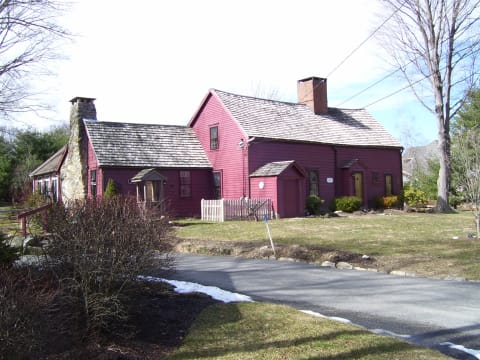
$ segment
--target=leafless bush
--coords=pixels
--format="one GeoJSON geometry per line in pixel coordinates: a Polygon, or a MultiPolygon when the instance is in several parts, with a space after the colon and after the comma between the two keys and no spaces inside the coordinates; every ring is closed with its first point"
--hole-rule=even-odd
{"type": "Polygon", "coordinates": [[[100,199],[53,207],[48,217],[48,224],[51,237],[46,252],[49,264],[69,292],[80,299],[86,320],[86,333],[92,337],[105,332],[110,333],[118,328],[117,326],[127,319],[128,310],[129,292],[133,289],[139,275],[153,268],[168,270],[173,268],[172,258],[169,254],[171,250],[171,243],[169,239],[169,227],[166,220],[156,220],[139,208],[133,199],[118,196],[107,199],[100,199]]]}
{"type": "Polygon", "coordinates": [[[2,267],[0,271],[0,343],[2,347],[0,354],[0,359],[14,358],[30,358],[36,353],[40,352],[44,343],[42,339],[45,327],[44,315],[51,309],[58,294],[58,289],[52,281],[44,274],[33,272],[26,268],[20,269],[2,267]]]}

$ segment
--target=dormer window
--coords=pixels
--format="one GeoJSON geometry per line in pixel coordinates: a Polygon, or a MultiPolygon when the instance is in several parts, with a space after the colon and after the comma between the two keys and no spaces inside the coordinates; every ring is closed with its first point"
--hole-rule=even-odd
{"type": "Polygon", "coordinates": [[[212,126],[214,127],[210,127],[210,149],[213,150],[217,150],[219,147],[218,130],[218,126],[212,126]]]}

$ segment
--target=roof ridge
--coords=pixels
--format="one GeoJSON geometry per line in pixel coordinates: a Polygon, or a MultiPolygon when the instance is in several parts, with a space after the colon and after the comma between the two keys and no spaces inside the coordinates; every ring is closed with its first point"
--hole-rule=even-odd
{"type": "MultiPolygon", "coordinates": [[[[250,95],[245,95],[222,90],[214,88],[211,88],[212,91],[217,92],[224,93],[226,94],[244,98],[248,98],[253,100],[257,100],[266,101],[285,104],[287,105],[291,105],[303,107],[307,107],[307,105],[296,102],[287,101],[283,100],[271,99],[263,98],[250,95]]],[[[363,111],[367,111],[366,108],[346,108],[334,107],[328,106],[328,109],[337,110],[358,111],[362,110],[363,111]]]]}

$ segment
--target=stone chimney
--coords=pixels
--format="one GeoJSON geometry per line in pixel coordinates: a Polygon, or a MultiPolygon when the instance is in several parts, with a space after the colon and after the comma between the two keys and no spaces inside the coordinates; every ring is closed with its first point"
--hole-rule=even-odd
{"type": "Polygon", "coordinates": [[[88,144],[83,119],[96,120],[96,110],[94,102],[95,98],[76,97],[71,100],[70,123],[70,132],[68,144],[68,152],[64,163],[61,170],[62,202],[67,203],[71,201],[86,199],[87,191],[87,148],[88,144]]]}
{"type": "Polygon", "coordinates": [[[327,86],[327,78],[310,77],[297,81],[297,85],[298,103],[307,105],[316,115],[323,114],[328,114],[327,86]]]}

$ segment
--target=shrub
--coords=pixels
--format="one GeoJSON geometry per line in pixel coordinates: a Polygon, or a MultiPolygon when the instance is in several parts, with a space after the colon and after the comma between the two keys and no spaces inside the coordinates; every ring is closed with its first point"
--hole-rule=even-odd
{"type": "Polygon", "coordinates": [[[34,192],[28,196],[25,202],[26,207],[31,208],[36,208],[47,204],[52,201],[47,197],[39,192],[34,192]]]}
{"type": "Polygon", "coordinates": [[[8,238],[4,233],[0,231],[0,266],[5,266],[10,267],[17,260],[19,256],[18,253],[18,249],[9,245],[8,242],[8,238]]]}
{"type": "Polygon", "coordinates": [[[113,197],[119,194],[118,193],[118,192],[116,184],[114,180],[113,179],[109,179],[105,190],[104,196],[108,198],[109,197],[113,197]]]}
{"type": "Polygon", "coordinates": [[[406,187],[404,188],[403,197],[405,202],[409,207],[418,208],[425,207],[428,203],[428,199],[426,193],[421,190],[411,187],[406,187]]]}
{"type": "Polygon", "coordinates": [[[342,196],[344,197],[335,198],[333,202],[332,210],[335,211],[353,212],[359,210],[361,206],[362,201],[359,197],[353,196],[342,196]]]}
{"type": "Polygon", "coordinates": [[[395,207],[399,205],[400,201],[398,197],[399,196],[392,195],[390,196],[386,196],[380,197],[376,199],[376,204],[377,208],[384,209],[394,208],[395,207]]]}
{"type": "Polygon", "coordinates": [[[59,204],[53,207],[48,217],[49,228],[52,235],[46,253],[50,260],[49,264],[66,286],[70,294],[79,298],[86,318],[86,333],[91,336],[114,332],[121,328],[122,322],[126,319],[129,302],[129,291],[133,288],[138,276],[154,268],[158,270],[170,270],[173,266],[172,259],[169,255],[171,247],[168,222],[164,220],[155,220],[139,208],[134,199],[121,196],[72,203],[65,207],[59,204]]]}
{"type": "Polygon", "coordinates": [[[2,349],[0,353],[0,359],[30,359],[37,358],[43,347],[49,329],[58,325],[54,322],[49,321],[46,317],[53,309],[54,301],[57,295],[57,289],[51,278],[45,273],[37,272],[27,268],[0,268],[0,337],[2,349]]]}
{"type": "Polygon", "coordinates": [[[306,209],[308,213],[308,214],[312,214],[316,215],[320,214],[321,206],[323,204],[323,200],[318,196],[314,195],[311,195],[307,198],[306,203],[306,209]]]}

